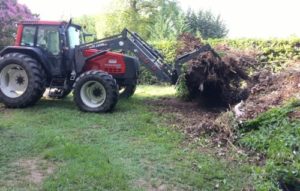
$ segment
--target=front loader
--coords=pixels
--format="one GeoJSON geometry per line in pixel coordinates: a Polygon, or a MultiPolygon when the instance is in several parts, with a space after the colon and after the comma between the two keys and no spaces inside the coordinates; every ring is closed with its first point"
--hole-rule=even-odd
{"type": "MultiPolygon", "coordinates": [[[[115,35],[98,40],[89,43],[83,44],[78,48],[78,53],[79,53],[87,49],[107,50],[114,51],[119,51],[123,53],[130,54],[134,54],[138,58],[139,62],[155,75],[160,81],[169,83],[174,84],[176,83],[181,72],[182,63],[183,64],[197,57],[200,53],[210,52],[219,57],[215,51],[208,45],[197,48],[194,50],[178,57],[175,61],[174,65],[167,64],[164,59],[163,55],[157,50],[150,45],[145,41],[136,33],[132,32],[125,28],[120,34],[115,35]]],[[[120,85],[123,87],[130,90],[133,85],[125,82],[125,83],[120,85]]]]}
{"type": "Polygon", "coordinates": [[[123,90],[120,96],[128,97],[134,94],[139,73],[139,67],[141,63],[154,74],[159,80],[175,84],[181,71],[181,64],[190,60],[201,53],[209,51],[213,51],[209,45],[204,46],[180,57],[175,62],[175,67],[166,64],[162,55],[145,41],[138,34],[133,33],[126,29],[120,34],[103,39],[88,43],[84,43],[84,34],[80,26],[76,25],[71,22],[41,21],[23,21],[18,24],[17,35],[15,45],[5,47],[0,53],[0,102],[11,108],[21,108],[34,105],[43,95],[47,87],[49,90],[49,96],[58,99],[63,98],[73,91],[74,100],[80,110],[90,112],[107,112],[113,110],[119,98],[119,93],[123,90]]]}

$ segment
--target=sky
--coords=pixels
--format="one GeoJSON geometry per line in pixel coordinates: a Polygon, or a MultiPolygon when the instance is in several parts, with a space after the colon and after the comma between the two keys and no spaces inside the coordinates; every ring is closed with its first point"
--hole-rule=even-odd
{"type": "MultiPolygon", "coordinates": [[[[180,4],[184,10],[191,8],[196,11],[201,9],[204,10],[211,10],[215,15],[220,15],[227,26],[229,30],[228,38],[235,38],[247,37],[252,38],[284,38],[292,36],[296,36],[300,37],[300,0],[179,0],[180,4]]],[[[63,18],[75,17],[85,14],[93,14],[101,12],[105,12],[108,8],[112,0],[86,0],[82,1],[72,0],[19,0],[20,3],[25,4],[33,11],[31,12],[40,14],[40,18],[46,20],[60,20],[63,18]]]]}

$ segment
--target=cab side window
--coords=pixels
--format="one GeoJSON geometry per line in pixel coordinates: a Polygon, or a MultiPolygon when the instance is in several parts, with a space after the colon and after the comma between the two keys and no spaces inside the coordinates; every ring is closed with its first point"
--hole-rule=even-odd
{"type": "Polygon", "coordinates": [[[36,27],[34,26],[24,26],[22,36],[21,45],[24,46],[34,46],[34,38],[36,30],[36,27]]]}
{"type": "Polygon", "coordinates": [[[59,38],[59,36],[58,27],[52,26],[41,26],[38,28],[37,41],[37,46],[42,48],[48,51],[54,55],[58,55],[60,51],[59,38]]]}

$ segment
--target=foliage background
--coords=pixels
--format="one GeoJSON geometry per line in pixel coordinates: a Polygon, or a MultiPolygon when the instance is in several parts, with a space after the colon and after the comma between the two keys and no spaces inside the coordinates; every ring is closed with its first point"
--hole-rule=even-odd
{"type": "Polygon", "coordinates": [[[38,19],[38,15],[34,14],[33,15],[29,9],[28,9],[26,5],[19,4],[16,0],[0,0],[0,50],[2,46],[5,46],[13,44],[16,32],[17,24],[18,21],[23,20],[34,20],[38,19]]]}

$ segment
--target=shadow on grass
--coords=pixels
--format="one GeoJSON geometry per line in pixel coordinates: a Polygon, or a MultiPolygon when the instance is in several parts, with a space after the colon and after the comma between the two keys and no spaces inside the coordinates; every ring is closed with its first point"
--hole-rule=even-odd
{"type": "MultiPolygon", "coordinates": [[[[173,86],[153,86],[139,85],[139,86],[134,96],[129,98],[120,98],[115,108],[112,112],[107,113],[119,113],[130,112],[134,110],[137,110],[140,104],[148,100],[161,98],[166,97],[175,97],[175,90],[173,86]]],[[[34,105],[35,106],[25,108],[17,109],[18,110],[23,110],[27,112],[45,112],[54,109],[68,111],[75,111],[80,112],[74,101],[72,96],[69,96],[63,99],[51,99],[43,98],[34,105]]],[[[16,110],[7,108],[0,103],[0,112],[5,111],[16,110]]],[[[86,112],[81,112],[84,113],[86,112]]]]}
{"type": "Polygon", "coordinates": [[[70,109],[72,110],[77,109],[76,106],[75,102],[70,98],[65,98],[67,99],[60,99],[62,100],[54,99],[41,99],[35,106],[35,108],[49,108],[53,107],[57,108],[70,109]]]}
{"type": "MultiPolygon", "coordinates": [[[[67,97],[67,98],[59,100],[57,99],[42,99],[32,107],[24,108],[25,110],[35,112],[41,112],[50,110],[55,109],[67,111],[71,111],[84,113],[88,113],[90,112],[86,112],[80,111],[76,104],[71,97],[67,97]]],[[[113,113],[120,113],[129,112],[136,109],[143,99],[137,96],[134,96],[134,97],[126,99],[124,98],[120,98],[115,108],[111,112],[107,112],[107,115],[108,114],[113,113]]],[[[106,114],[105,112],[100,114],[106,114]]]]}

